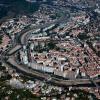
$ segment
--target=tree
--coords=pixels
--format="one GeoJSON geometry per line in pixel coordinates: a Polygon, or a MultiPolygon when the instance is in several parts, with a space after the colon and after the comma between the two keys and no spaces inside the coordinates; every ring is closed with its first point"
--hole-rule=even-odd
{"type": "Polygon", "coordinates": [[[0,36],[0,45],[2,42],[2,38],[4,37],[0,36]]]}
{"type": "Polygon", "coordinates": [[[49,49],[53,49],[57,46],[52,42],[49,42],[47,45],[49,49]]]}

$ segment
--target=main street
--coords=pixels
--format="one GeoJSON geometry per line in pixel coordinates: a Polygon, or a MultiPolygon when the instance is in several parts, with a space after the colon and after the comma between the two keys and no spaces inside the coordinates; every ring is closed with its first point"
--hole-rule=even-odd
{"type": "MultiPolygon", "coordinates": [[[[38,78],[40,78],[46,81],[47,82],[52,83],[56,85],[65,86],[75,86],[82,85],[83,86],[87,84],[91,84],[91,83],[90,79],[82,79],[68,80],[61,79],[57,78],[54,76],[50,76],[49,74],[40,72],[33,69],[31,69],[24,65],[19,65],[16,61],[14,56],[10,57],[12,58],[9,58],[7,62],[9,63],[7,64],[13,65],[11,66],[17,68],[15,69],[26,73],[30,76],[33,76],[34,78],[34,76],[38,78]]],[[[100,80],[97,79],[94,81],[99,83],[100,81],[100,80]]]]}

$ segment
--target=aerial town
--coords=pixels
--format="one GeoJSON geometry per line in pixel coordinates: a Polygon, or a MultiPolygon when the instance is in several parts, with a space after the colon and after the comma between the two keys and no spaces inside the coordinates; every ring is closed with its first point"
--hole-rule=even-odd
{"type": "Polygon", "coordinates": [[[33,13],[28,15],[19,15],[16,17],[7,19],[0,23],[0,96],[1,100],[34,100],[33,97],[37,100],[100,100],[100,1],[98,0],[92,1],[94,0],[89,1],[85,0],[53,0],[48,5],[49,0],[25,0],[31,3],[37,2],[41,3],[39,9],[33,13]],[[13,92],[16,90],[21,94],[14,97],[11,96],[17,94],[13,92]],[[26,97],[23,97],[23,94],[26,94],[26,97]],[[28,97],[31,99],[24,99],[28,97]],[[4,94],[4,91],[8,92],[4,94]]]}

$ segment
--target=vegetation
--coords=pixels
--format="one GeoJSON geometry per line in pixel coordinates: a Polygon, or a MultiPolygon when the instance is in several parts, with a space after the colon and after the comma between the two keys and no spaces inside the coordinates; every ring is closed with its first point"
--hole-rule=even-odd
{"type": "Polygon", "coordinates": [[[56,48],[56,44],[52,42],[50,42],[46,44],[45,45],[44,47],[39,44],[38,45],[34,47],[34,51],[41,53],[44,51],[48,51],[56,48]]]}
{"type": "Polygon", "coordinates": [[[8,100],[41,100],[41,99],[34,96],[29,90],[23,89],[17,89],[13,88],[10,86],[5,84],[5,82],[0,82],[0,100],[5,100],[5,98],[8,98],[8,100]]]}
{"type": "Polygon", "coordinates": [[[53,42],[49,42],[47,45],[48,48],[50,49],[54,49],[56,46],[53,42]]]}
{"type": "Polygon", "coordinates": [[[2,42],[2,36],[0,36],[0,45],[2,42]]]}

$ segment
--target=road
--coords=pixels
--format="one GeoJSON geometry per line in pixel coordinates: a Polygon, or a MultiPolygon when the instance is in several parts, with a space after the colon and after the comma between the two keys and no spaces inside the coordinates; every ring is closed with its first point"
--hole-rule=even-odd
{"type": "Polygon", "coordinates": [[[67,22],[68,20],[66,16],[61,17],[60,19],[56,20],[53,22],[47,23],[43,25],[40,25],[42,24],[35,26],[31,27],[26,31],[28,32],[24,32],[24,35],[21,31],[20,35],[21,33],[22,35],[20,38],[20,43],[22,44],[26,44],[27,40],[27,38],[30,34],[28,33],[31,33],[38,29],[42,29],[43,28],[48,27],[53,24],[58,24],[67,22]]]}
{"type": "Polygon", "coordinates": [[[21,45],[17,45],[11,49],[7,54],[9,55],[13,55],[16,51],[20,50],[22,46],[21,45]]]}
{"type": "Polygon", "coordinates": [[[67,21],[68,21],[67,17],[64,16],[62,17],[58,20],[55,20],[54,22],[43,24],[45,25],[40,24],[32,27],[33,26],[28,25],[30,26],[26,29],[22,30],[19,34],[19,36],[17,36],[19,41],[16,42],[19,42],[15,44],[17,45],[11,48],[13,49],[10,49],[8,53],[6,54],[11,55],[18,51],[21,47],[23,45],[27,43],[27,40],[30,34],[31,33],[38,29],[44,28],[49,26],[53,24],[58,24],[63,23],[67,21]]]}
{"type": "MultiPolygon", "coordinates": [[[[40,72],[30,69],[26,66],[24,65],[20,65],[16,62],[14,57],[12,56],[13,57],[9,58],[7,62],[13,66],[14,67],[15,67],[21,71],[22,71],[28,74],[29,75],[33,76],[34,77],[35,76],[42,79],[48,81],[46,82],[52,83],[57,85],[66,86],[76,86],[80,85],[91,84],[91,83],[90,79],[81,79],[69,80],[59,79],[53,76],[48,75],[50,74],[40,72]]],[[[100,80],[96,79],[95,82],[100,82],[100,80]]]]}

